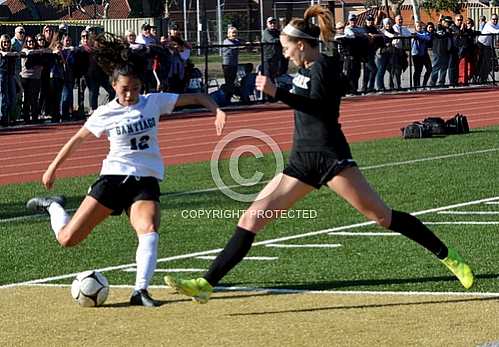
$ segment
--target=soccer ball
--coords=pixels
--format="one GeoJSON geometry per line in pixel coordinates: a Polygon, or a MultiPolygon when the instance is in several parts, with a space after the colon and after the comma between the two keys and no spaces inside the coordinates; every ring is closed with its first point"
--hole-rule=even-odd
{"type": "Polygon", "coordinates": [[[80,306],[87,307],[94,307],[102,305],[107,298],[109,290],[109,286],[107,278],[97,271],[84,271],[86,272],[79,273],[74,280],[71,287],[71,294],[73,298],[80,306]]]}

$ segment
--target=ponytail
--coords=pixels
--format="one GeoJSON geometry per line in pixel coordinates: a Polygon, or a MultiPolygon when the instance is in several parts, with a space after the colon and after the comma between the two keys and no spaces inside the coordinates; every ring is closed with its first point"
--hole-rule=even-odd
{"type": "Polygon", "coordinates": [[[320,5],[313,5],[308,7],[304,14],[304,19],[298,18],[293,19],[283,31],[283,34],[288,36],[292,41],[302,40],[306,41],[313,47],[317,46],[319,39],[326,43],[332,41],[334,33],[333,26],[333,16],[330,10],[320,5]],[[317,18],[318,25],[311,22],[313,18],[317,18]],[[291,29],[297,29],[299,33],[296,34],[297,31],[291,29]],[[290,25],[293,28],[289,28],[290,25]]]}

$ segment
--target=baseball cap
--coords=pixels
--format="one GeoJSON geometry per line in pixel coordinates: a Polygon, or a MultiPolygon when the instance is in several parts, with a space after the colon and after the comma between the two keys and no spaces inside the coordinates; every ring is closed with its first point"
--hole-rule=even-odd
{"type": "Polygon", "coordinates": [[[374,16],[370,14],[366,16],[366,20],[369,21],[374,21],[374,16]]]}
{"type": "Polygon", "coordinates": [[[357,15],[353,13],[351,13],[348,15],[348,19],[349,21],[352,20],[357,20],[357,15]]]}
{"type": "Polygon", "coordinates": [[[382,20],[383,25],[386,25],[391,23],[391,19],[387,17],[382,20]]]}
{"type": "Polygon", "coordinates": [[[277,20],[273,17],[271,16],[267,18],[266,20],[267,24],[269,22],[275,21],[277,20]]]}
{"type": "Polygon", "coordinates": [[[63,23],[61,23],[58,28],[60,29],[58,30],[62,30],[67,31],[68,27],[67,24],[63,23]]]}

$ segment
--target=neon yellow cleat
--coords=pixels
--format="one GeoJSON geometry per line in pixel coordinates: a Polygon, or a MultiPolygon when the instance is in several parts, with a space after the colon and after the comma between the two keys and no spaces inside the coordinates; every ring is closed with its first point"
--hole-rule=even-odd
{"type": "Polygon", "coordinates": [[[470,267],[466,264],[464,260],[457,251],[449,247],[448,250],[448,255],[445,259],[441,260],[443,264],[445,264],[454,274],[460,281],[463,286],[468,290],[473,284],[474,280],[474,276],[470,267]]]}
{"type": "Polygon", "coordinates": [[[213,287],[204,278],[190,279],[187,280],[174,278],[173,276],[165,276],[164,280],[167,285],[178,292],[184,295],[192,297],[193,301],[198,303],[203,304],[207,303],[213,291],[213,287]]]}

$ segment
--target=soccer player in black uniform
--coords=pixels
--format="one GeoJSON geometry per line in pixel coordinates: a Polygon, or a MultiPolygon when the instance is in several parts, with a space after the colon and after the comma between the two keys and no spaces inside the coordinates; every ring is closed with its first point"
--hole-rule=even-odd
{"type": "Polygon", "coordinates": [[[241,261],[251,248],[256,233],[263,229],[266,224],[279,216],[280,211],[286,210],[313,190],[325,185],[338,194],[367,218],[388,229],[406,236],[431,252],[455,274],[465,288],[471,288],[474,278],[471,269],[454,249],[448,247],[431,231],[415,217],[407,213],[394,210],[387,206],[369,184],[353,160],[350,149],[338,121],[341,98],[344,94],[346,83],[341,72],[341,63],[335,58],[320,54],[319,40],[329,41],[333,35],[332,16],[330,11],[318,5],[307,8],[303,19],[294,19],[284,28],[280,37],[284,55],[300,68],[293,82],[292,92],[276,87],[267,76],[258,76],[256,82],[257,89],[287,104],[295,110],[295,124],[294,141],[288,163],[283,172],[271,180],[241,217],[233,235],[223,250],[213,262],[207,273],[201,278],[185,280],[166,275],[165,280],[169,286],[201,303],[207,302],[214,286],[234,267],[241,261]],[[315,16],[318,26],[310,22],[315,16]]]}

